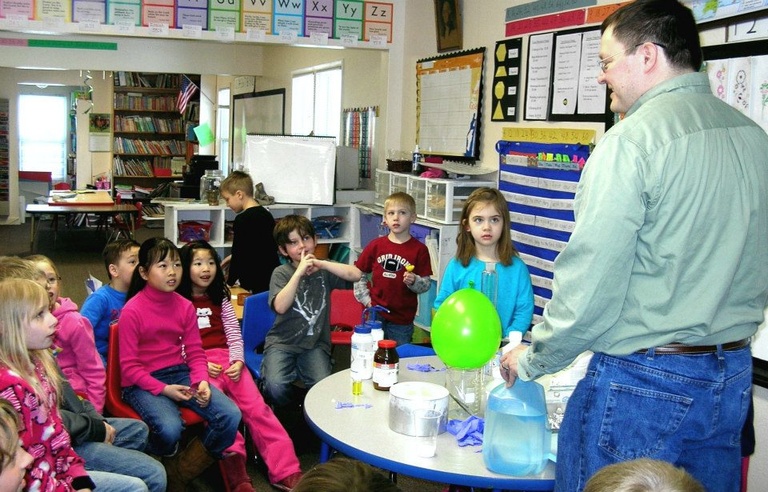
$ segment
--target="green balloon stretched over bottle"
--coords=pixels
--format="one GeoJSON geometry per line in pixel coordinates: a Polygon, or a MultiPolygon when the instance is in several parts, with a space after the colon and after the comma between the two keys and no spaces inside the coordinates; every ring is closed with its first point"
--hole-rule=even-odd
{"type": "Polygon", "coordinates": [[[446,299],[434,315],[431,328],[431,343],[438,357],[448,366],[461,369],[471,369],[480,368],[490,361],[499,348],[501,340],[501,322],[495,307],[487,297],[478,290],[466,288],[455,292],[446,299]]]}

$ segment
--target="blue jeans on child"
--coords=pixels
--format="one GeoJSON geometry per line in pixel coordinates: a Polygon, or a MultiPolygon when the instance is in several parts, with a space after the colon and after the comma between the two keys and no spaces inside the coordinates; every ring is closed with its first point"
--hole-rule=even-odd
{"type": "Polygon", "coordinates": [[[143,452],[147,445],[149,431],[147,425],[140,420],[125,418],[107,418],[106,422],[115,429],[115,438],[111,444],[103,442],[87,442],[73,445],[73,449],[85,460],[85,467],[99,491],[108,491],[121,492],[129,490],[135,491],[164,492],[166,488],[166,473],[162,464],[143,452]]]}
{"type": "Polygon", "coordinates": [[[308,389],[324,378],[331,374],[331,361],[330,356],[326,351],[318,347],[300,352],[286,351],[275,347],[271,347],[265,351],[262,363],[263,395],[268,403],[278,406],[284,406],[289,404],[293,393],[292,386],[294,381],[301,380],[308,389]]]}
{"type": "MultiPolygon", "coordinates": [[[[154,395],[136,386],[131,386],[123,389],[123,398],[139,414],[150,430],[149,442],[147,452],[162,456],[170,456],[176,453],[184,426],[180,414],[179,405],[191,409],[206,421],[202,439],[202,443],[211,455],[217,458],[221,458],[225,449],[234,442],[241,418],[241,412],[233,402],[216,388],[210,385],[211,395],[209,403],[206,407],[201,407],[194,398],[187,401],[176,402],[162,395],[154,395]]],[[[155,371],[150,375],[167,384],[190,385],[189,368],[184,363],[155,371]]]]}
{"type": "Polygon", "coordinates": [[[398,346],[411,343],[413,338],[414,328],[414,324],[402,325],[392,323],[386,320],[382,320],[382,327],[384,331],[385,339],[395,340],[398,346]]]}
{"type": "Polygon", "coordinates": [[[582,490],[587,480],[599,469],[610,464],[644,457],[666,461],[682,467],[702,483],[707,490],[722,492],[738,492],[740,471],[740,436],[751,398],[752,364],[750,347],[735,350],[691,355],[656,355],[653,350],[619,357],[596,353],[591,360],[585,378],[580,381],[567,404],[564,420],[559,432],[555,491],[577,492],[582,490]]]}

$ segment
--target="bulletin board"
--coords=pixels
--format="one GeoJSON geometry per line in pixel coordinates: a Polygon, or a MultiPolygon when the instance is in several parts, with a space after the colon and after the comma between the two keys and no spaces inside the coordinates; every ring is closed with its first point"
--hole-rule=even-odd
{"type": "MultiPolygon", "coordinates": [[[[747,42],[703,47],[702,50],[713,93],[761,125],[764,130],[768,131],[768,43],[761,41],[747,42]]],[[[753,367],[753,382],[768,389],[768,327],[764,321],[752,343],[753,367]]]]}
{"type": "Polygon", "coordinates": [[[613,123],[614,117],[609,107],[608,91],[606,85],[598,84],[599,64],[600,29],[593,27],[546,33],[529,36],[525,114],[525,120],[560,121],[587,121],[602,122],[606,124],[606,131],[613,123]]]}
{"type": "Polygon", "coordinates": [[[479,146],[481,115],[483,65],[485,47],[436,57],[418,60],[416,67],[417,75],[417,142],[423,154],[472,159],[479,159],[479,146]]]}

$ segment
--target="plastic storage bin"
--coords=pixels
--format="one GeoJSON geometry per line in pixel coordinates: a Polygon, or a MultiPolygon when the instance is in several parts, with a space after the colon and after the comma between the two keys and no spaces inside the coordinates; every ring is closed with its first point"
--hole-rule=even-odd
{"type": "Polygon", "coordinates": [[[414,320],[415,324],[421,327],[430,327],[432,319],[432,307],[436,297],[437,283],[435,280],[431,280],[430,289],[418,295],[418,306],[417,313],[414,320]]]}
{"type": "Polygon", "coordinates": [[[375,180],[374,199],[374,203],[383,206],[385,199],[390,195],[390,178],[393,173],[385,170],[376,169],[375,180]]]}
{"type": "Polygon", "coordinates": [[[408,187],[409,175],[405,174],[396,173],[392,173],[390,177],[390,194],[397,192],[403,192],[408,193],[408,187]]]}
{"type": "Polygon", "coordinates": [[[418,216],[426,217],[426,190],[428,179],[414,176],[409,176],[408,187],[408,192],[414,199],[416,203],[416,212],[418,216]]]}
{"type": "Polygon", "coordinates": [[[492,181],[464,181],[441,179],[430,179],[427,181],[426,194],[426,218],[437,222],[446,223],[455,223],[459,221],[464,202],[474,189],[481,187],[496,187],[496,183],[492,181]]]}

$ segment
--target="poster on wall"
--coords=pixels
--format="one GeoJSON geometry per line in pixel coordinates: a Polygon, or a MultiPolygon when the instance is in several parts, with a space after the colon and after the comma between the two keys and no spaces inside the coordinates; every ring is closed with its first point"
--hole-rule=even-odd
{"type": "Polygon", "coordinates": [[[554,33],[546,33],[529,37],[527,69],[526,97],[525,108],[525,120],[546,120],[549,106],[549,93],[551,76],[554,33]]]}
{"type": "Polygon", "coordinates": [[[110,132],[111,122],[111,117],[109,114],[95,113],[89,113],[89,151],[94,152],[111,152],[112,148],[111,131],[110,132]]]}
{"type": "Polygon", "coordinates": [[[522,47],[522,38],[516,38],[497,42],[494,54],[494,72],[492,86],[492,121],[517,121],[520,81],[520,74],[522,47]]]}
{"type": "Polygon", "coordinates": [[[600,71],[599,64],[600,32],[599,28],[590,28],[559,32],[555,34],[552,75],[551,106],[548,119],[554,121],[588,121],[605,122],[608,128],[612,124],[613,116],[608,106],[607,86],[598,82],[600,71]]]}
{"type": "Polygon", "coordinates": [[[482,74],[485,47],[473,50],[419,60],[416,65],[417,77],[417,142],[423,153],[430,155],[440,155],[475,159],[479,158],[479,142],[481,115],[482,74]]]}

